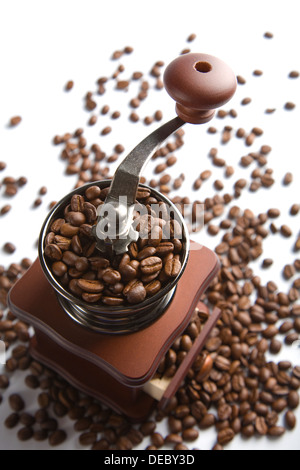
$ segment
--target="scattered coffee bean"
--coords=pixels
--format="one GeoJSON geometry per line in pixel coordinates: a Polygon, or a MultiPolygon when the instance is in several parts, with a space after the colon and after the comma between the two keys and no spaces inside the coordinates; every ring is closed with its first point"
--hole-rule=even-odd
{"type": "Polygon", "coordinates": [[[300,204],[293,204],[290,208],[290,214],[293,215],[293,216],[298,214],[300,210],[300,204]]]}
{"type": "Polygon", "coordinates": [[[237,75],[237,80],[238,84],[242,84],[243,86],[246,82],[246,79],[240,75],[237,75]]]}
{"type": "Polygon", "coordinates": [[[293,110],[295,107],[296,106],[295,103],[289,101],[284,104],[284,109],[289,110],[293,110]]]}
{"type": "Polygon", "coordinates": [[[252,99],[249,97],[245,97],[241,102],[242,105],[249,105],[247,104],[251,103],[252,99]]]}
{"type": "Polygon", "coordinates": [[[223,446],[227,444],[232,441],[235,435],[234,431],[230,428],[229,427],[222,429],[218,434],[218,444],[219,444],[223,446]]]}
{"type": "Polygon", "coordinates": [[[17,126],[22,120],[21,116],[14,116],[10,118],[10,126],[13,127],[17,126]]]}
{"type": "Polygon", "coordinates": [[[196,38],[196,34],[194,33],[192,33],[188,36],[187,41],[187,42],[191,42],[195,40],[196,38]]]}
{"type": "Polygon", "coordinates": [[[283,180],[283,184],[285,185],[289,185],[293,180],[293,176],[291,172],[287,172],[284,176],[283,180]]]}
{"type": "Polygon", "coordinates": [[[15,252],[16,248],[16,247],[13,243],[9,242],[8,242],[4,244],[3,248],[5,252],[9,254],[13,254],[15,252]]]}
{"type": "Polygon", "coordinates": [[[113,129],[109,126],[107,126],[103,128],[101,132],[101,135],[105,136],[105,135],[109,134],[112,130],[113,129]]]}
{"type": "Polygon", "coordinates": [[[70,91],[74,86],[74,82],[73,80],[69,80],[69,82],[68,80],[65,86],[65,90],[67,91],[70,91]]]}
{"type": "Polygon", "coordinates": [[[6,418],[4,423],[7,428],[10,429],[14,428],[19,422],[19,420],[20,418],[18,413],[12,413],[6,418]]]}
{"type": "Polygon", "coordinates": [[[50,446],[56,446],[60,445],[66,440],[67,436],[66,432],[63,430],[59,430],[61,429],[54,431],[50,436],[48,441],[50,446]]]}
{"type": "Polygon", "coordinates": [[[20,428],[17,433],[18,439],[21,441],[25,441],[30,440],[33,435],[33,431],[32,427],[28,426],[23,426],[25,427],[20,428]]]}
{"type": "Polygon", "coordinates": [[[285,423],[288,429],[294,429],[296,425],[296,418],[294,414],[291,410],[288,410],[285,414],[285,423]]]}
{"type": "Polygon", "coordinates": [[[280,231],[282,235],[286,237],[290,237],[292,235],[292,231],[290,227],[285,224],[284,224],[280,227],[280,231]]]}
{"type": "Polygon", "coordinates": [[[11,209],[13,207],[9,204],[7,204],[3,206],[0,211],[0,214],[3,215],[7,214],[11,209]]]}
{"type": "Polygon", "coordinates": [[[18,394],[15,393],[9,396],[9,402],[10,406],[13,411],[18,412],[22,411],[24,409],[25,405],[23,398],[18,394]]]}

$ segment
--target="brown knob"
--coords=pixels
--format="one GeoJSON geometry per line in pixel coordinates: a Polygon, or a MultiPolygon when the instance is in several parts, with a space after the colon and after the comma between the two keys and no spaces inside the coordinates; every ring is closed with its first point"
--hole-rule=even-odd
{"type": "Polygon", "coordinates": [[[177,58],[168,65],[164,74],[164,83],[166,90],[169,94],[176,102],[176,111],[179,117],[186,122],[197,124],[205,123],[211,120],[215,113],[215,109],[222,106],[231,99],[235,92],[237,84],[236,76],[227,64],[221,60],[211,55],[198,53],[188,53],[177,58]]]}

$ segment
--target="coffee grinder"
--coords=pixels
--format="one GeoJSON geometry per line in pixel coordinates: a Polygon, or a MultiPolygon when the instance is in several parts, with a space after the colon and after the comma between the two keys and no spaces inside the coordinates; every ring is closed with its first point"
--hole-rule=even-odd
{"type": "Polygon", "coordinates": [[[230,100],[236,89],[236,78],[233,72],[222,60],[208,54],[188,53],[177,58],[167,66],[164,75],[165,89],[176,102],[176,117],[161,126],[136,146],[120,164],[112,180],[93,182],[73,191],[55,205],[47,217],[42,228],[39,241],[39,256],[29,269],[10,291],[8,301],[9,307],[16,317],[32,326],[35,331],[30,344],[30,354],[34,358],[60,374],[79,390],[92,396],[111,408],[135,421],[144,420],[156,404],[163,409],[177,391],[193,363],[201,351],[220,315],[220,310],[216,308],[210,313],[200,299],[219,270],[219,261],[214,252],[190,239],[184,219],[177,207],[164,195],[145,185],[139,185],[139,181],[146,164],[160,145],[185,123],[200,124],[210,121],[213,117],[216,109],[230,100]],[[93,228],[97,252],[116,256],[126,253],[130,244],[136,242],[139,235],[133,226],[134,210],[138,188],[143,188],[151,191],[151,195],[168,206],[182,227],[182,262],[180,272],[160,291],[136,305],[111,306],[88,303],[69,292],[57,280],[51,271],[45,255],[45,238],[54,219],[63,215],[64,208],[74,194],[82,194],[91,185],[96,185],[107,194],[93,228]],[[185,331],[193,315],[200,311],[205,311],[205,318],[199,334],[172,377],[157,377],[156,372],[161,361],[177,338],[185,331]],[[113,235],[110,231],[113,218],[118,221],[113,235]]]}

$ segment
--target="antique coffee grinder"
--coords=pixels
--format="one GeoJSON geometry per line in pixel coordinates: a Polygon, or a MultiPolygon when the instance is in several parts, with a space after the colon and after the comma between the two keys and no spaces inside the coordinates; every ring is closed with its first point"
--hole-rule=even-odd
{"type": "MultiPolygon", "coordinates": [[[[230,68],[222,61],[210,55],[190,53],[179,57],[169,64],[165,71],[164,82],[167,91],[176,102],[177,117],[158,128],[133,149],[119,166],[112,180],[105,180],[84,185],[66,196],[49,213],[41,231],[39,243],[39,257],[9,293],[9,307],[16,316],[33,327],[34,335],[31,340],[30,352],[33,357],[59,373],[74,386],[135,421],[144,419],[157,401],[162,408],[176,392],[205,343],[220,314],[217,308],[211,313],[199,300],[219,270],[218,258],[211,250],[190,240],[184,219],[174,204],[159,192],[145,185],[138,184],[146,163],[161,144],[173,133],[186,123],[201,124],[211,120],[217,108],[229,101],[236,89],[236,78],[230,68]],[[137,246],[141,250],[150,246],[152,257],[144,269],[146,288],[141,284],[140,279],[121,278],[117,289],[114,283],[114,297],[106,296],[104,282],[107,265],[113,266],[126,254],[129,263],[137,246]],[[207,315],[197,336],[173,375],[167,377],[156,374],[160,364],[174,342],[187,328],[193,316],[204,309],[207,315]],[[154,201],[158,207],[168,208],[169,220],[159,219],[160,234],[166,225],[181,228],[180,236],[172,232],[165,243],[161,235],[150,243],[146,235],[142,241],[141,224],[137,224],[140,203],[136,199],[143,194],[147,201],[154,201]],[[73,256],[69,252],[72,234],[63,232],[58,244],[54,223],[68,225],[68,229],[90,238],[89,249],[84,254],[84,261],[97,266],[93,278],[83,274],[68,261],[66,253],[83,263],[75,243],[73,256]],[[97,186],[102,197],[97,210],[89,205],[88,223],[79,229],[79,223],[71,220],[72,200],[84,205],[84,194],[97,186]],[[171,262],[171,273],[167,280],[156,268],[162,258],[161,244],[180,254],[168,256],[171,262]],[[139,301],[123,299],[120,292],[124,285],[132,286],[136,282],[144,296],[139,301]],[[58,266],[72,265],[73,269],[58,276],[53,263],[62,259],[66,262],[58,266]],[[150,293],[149,285],[152,279],[160,286],[150,293]],[[84,296],[80,289],[84,284],[89,286],[84,296]],[[73,275],[73,284],[68,282],[73,275]],[[67,288],[74,284],[74,289],[67,288]]],[[[131,264],[137,271],[141,255],[139,261],[131,264]]],[[[147,222],[150,213],[148,207],[147,222]]]]}

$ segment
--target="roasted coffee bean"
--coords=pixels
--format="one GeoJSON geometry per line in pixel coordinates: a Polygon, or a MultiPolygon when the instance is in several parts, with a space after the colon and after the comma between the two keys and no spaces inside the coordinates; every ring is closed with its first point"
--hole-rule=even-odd
{"type": "Polygon", "coordinates": [[[273,410],[274,410],[279,413],[280,412],[284,410],[287,406],[287,400],[283,398],[279,398],[279,399],[273,401],[272,406],[273,410]]]}
{"type": "Polygon", "coordinates": [[[219,431],[217,439],[219,444],[223,446],[231,442],[234,437],[234,432],[231,428],[227,427],[219,431]]]}
{"type": "Polygon", "coordinates": [[[160,243],[162,238],[163,233],[162,228],[158,225],[157,225],[152,228],[150,234],[149,232],[149,237],[148,242],[149,246],[157,247],[160,243]]]}
{"type": "Polygon", "coordinates": [[[294,413],[290,410],[288,410],[285,414],[285,425],[286,425],[288,429],[294,429],[296,425],[296,418],[294,413]]]}
{"type": "Polygon", "coordinates": [[[100,440],[94,443],[91,449],[94,450],[105,450],[109,449],[109,442],[105,439],[100,439],[100,440]]]}
{"type": "Polygon", "coordinates": [[[26,412],[22,412],[20,416],[20,423],[24,425],[25,426],[33,426],[35,423],[35,417],[30,414],[26,412]]]}
{"type": "Polygon", "coordinates": [[[145,421],[140,425],[139,429],[144,436],[148,436],[153,434],[155,432],[156,426],[156,422],[154,421],[145,421]]]}
{"type": "Polygon", "coordinates": [[[189,335],[185,334],[183,334],[180,340],[180,346],[181,350],[185,351],[189,351],[192,347],[193,343],[192,340],[189,335]]]}
{"type": "Polygon", "coordinates": [[[44,441],[48,438],[48,432],[46,430],[42,430],[38,429],[39,430],[34,431],[33,435],[33,439],[39,442],[44,441]]]}
{"type": "MultiPolygon", "coordinates": [[[[86,218],[83,212],[76,211],[70,211],[66,213],[65,218],[67,222],[73,226],[78,227],[79,227],[86,222],[86,218]]],[[[63,228],[64,227],[61,227],[61,231],[63,228]]],[[[76,234],[78,232],[77,230],[76,234]]]]}
{"type": "Polygon", "coordinates": [[[116,448],[119,450],[130,450],[133,448],[133,444],[130,439],[126,436],[122,435],[124,436],[119,437],[117,440],[116,444],[116,448]]]}
{"type": "Polygon", "coordinates": [[[10,381],[9,383],[9,379],[7,375],[3,374],[1,374],[0,377],[0,389],[4,389],[8,388],[10,381]]]}
{"type": "Polygon", "coordinates": [[[174,251],[174,245],[172,242],[164,241],[166,242],[161,242],[156,248],[156,253],[160,255],[160,256],[164,256],[174,251]]]}
{"type": "Polygon", "coordinates": [[[0,213],[1,215],[5,215],[6,214],[11,210],[12,206],[10,204],[6,204],[1,208],[0,213]]]}
{"type": "Polygon", "coordinates": [[[127,433],[127,437],[134,447],[141,443],[143,441],[143,437],[144,437],[142,433],[136,429],[132,427],[127,433]]]}
{"type": "Polygon", "coordinates": [[[103,303],[109,306],[118,306],[123,304],[124,300],[123,298],[110,296],[102,296],[101,299],[103,303]]]}
{"type": "Polygon", "coordinates": [[[121,275],[119,272],[119,271],[108,268],[109,269],[106,269],[102,277],[103,281],[110,285],[113,285],[121,281],[121,275]]]}
{"type": "Polygon", "coordinates": [[[226,420],[231,418],[232,413],[232,409],[230,405],[226,404],[219,406],[217,411],[218,415],[218,417],[221,421],[226,420]]]}
{"type": "Polygon", "coordinates": [[[66,432],[64,430],[58,429],[59,430],[55,430],[49,437],[48,441],[50,446],[52,446],[52,447],[60,445],[66,440],[67,436],[66,432]]]}
{"type": "Polygon", "coordinates": [[[161,282],[158,280],[154,280],[145,285],[145,288],[147,296],[152,296],[156,294],[156,293],[160,291],[161,287],[161,282]]]}
{"type": "Polygon", "coordinates": [[[51,402],[51,398],[49,394],[45,392],[43,392],[39,394],[37,399],[38,401],[39,406],[43,409],[48,408],[51,402]]]}
{"type": "Polygon", "coordinates": [[[163,437],[160,433],[156,432],[153,432],[150,437],[151,441],[152,444],[157,448],[159,448],[163,446],[165,441],[163,437]]]}
{"type": "Polygon", "coordinates": [[[97,439],[97,433],[93,432],[85,432],[80,435],[79,440],[80,444],[85,446],[87,445],[91,445],[95,443],[97,439]]]}
{"type": "Polygon", "coordinates": [[[50,418],[40,423],[40,425],[41,429],[52,432],[56,431],[58,427],[58,423],[56,419],[52,418],[50,418]]]}
{"type": "Polygon", "coordinates": [[[123,281],[129,281],[135,279],[137,276],[137,269],[129,262],[130,263],[120,266],[119,267],[119,268],[121,275],[123,281]]]}
{"type": "Polygon", "coordinates": [[[184,430],[183,429],[182,435],[182,439],[187,442],[192,442],[198,439],[199,435],[199,433],[197,429],[190,427],[192,428],[188,428],[184,430]]]}
{"type": "Polygon", "coordinates": [[[127,299],[130,304],[136,304],[141,302],[146,299],[147,292],[142,282],[136,282],[127,290],[126,295],[127,299]]]}
{"type": "Polygon", "coordinates": [[[33,431],[32,427],[28,426],[23,426],[25,427],[20,428],[17,433],[17,436],[20,441],[26,441],[30,439],[33,435],[33,431]]]}
{"type": "Polygon", "coordinates": [[[20,417],[18,413],[12,413],[5,419],[4,423],[7,428],[10,429],[14,428],[19,423],[20,417]]]}
{"type": "Polygon", "coordinates": [[[93,200],[99,197],[101,192],[101,190],[98,186],[94,185],[96,186],[91,186],[85,191],[85,195],[88,200],[93,200]]]}
{"type": "MultiPolygon", "coordinates": [[[[51,241],[54,243],[63,251],[69,250],[70,247],[72,243],[72,240],[69,238],[59,235],[55,235],[53,240],[51,241]]],[[[72,247],[73,249],[73,246],[72,247]]]]}
{"type": "Polygon", "coordinates": [[[18,394],[15,393],[9,396],[9,402],[10,406],[13,411],[18,412],[22,411],[24,409],[25,405],[23,398],[18,394]]]}
{"type": "Polygon", "coordinates": [[[97,293],[83,292],[82,294],[82,298],[85,302],[90,303],[95,303],[99,301],[101,299],[102,295],[103,294],[97,293]]]}
{"type": "Polygon", "coordinates": [[[173,258],[167,261],[164,267],[164,271],[168,277],[177,277],[181,270],[181,263],[177,254],[173,258]]]}
{"type": "Polygon", "coordinates": [[[151,256],[142,260],[140,265],[141,267],[141,271],[145,274],[152,274],[157,272],[161,270],[162,268],[162,261],[159,257],[155,256],[151,256]]]}
{"type": "Polygon", "coordinates": [[[83,292],[81,288],[78,286],[77,279],[71,279],[69,283],[68,282],[68,287],[71,293],[75,295],[81,296],[83,292]]]}
{"type": "MultiPolygon", "coordinates": [[[[108,259],[96,256],[92,257],[86,258],[84,258],[84,263],[86,259],[89,264],[90,264],[92,269],[96,271],[97,271],[100,269],[105,269],[109,267],[109,263],[110,264],[108,259]]],[[[81,260],[82,262],[82,256],[78,261],[81,260]]]]}
{"type": "Polygon", "coordinates": [[[199,383],[204,380],[208,377],[212,369],[213,365],[213,360],[211,356],[210,355],[206,355],[202,358],[201,356],[201,360],[199,366],[197,366],[196,370],[198,370],[196,377],[196,381],[199,383]]]}
{"type": "Polygon", "coordinates": [[[172,444],[176,445],[177,444],[181,444],[183,439],[182,436],[179,435],[175,433],[171,433],[167,435],[164,440],[165,444],[172,444]]]}
{"type": "Polygon", "coordinates": [[[63,224],[65,224],[65,219],[63,218],[59,218],[55,220],[54,220],[51,225],[50,230],[55,233],[60,233],[60,230],[63,224]]]}
{"type": "Polygon", "coordinates": [[[171,415],[168,419],[168,426],[171,433],[176,433],[181,432],[183,427],[182,425],[182,421],[179,419],[175,418],[172,416],[171,415]]]}
{"type": "Polygon", "coordinates": [[[35,389],[39,387],[40,383],[38,378],[34,375],[28,375],[27,377],[26,375],[25,381],[26,385],[30,388],[35,389]]]}
{"type": "Polygon", "coordinates": [[[288,225],[284,224],[280,227],[280,231],[282,235],[286,237],[290,237],[292,235],[292,231],[290,227],[288,225]]]}
{"type": "Polygon", "coordinates": [[[68,268],[66,264],[61,261],[57,261],[52,264],[52,271],[54,275],[60,277],[64,275],[68,270],[68,268]]]}
{"type": "Polygon", "coordinates": [[[79,279],[77,281],[77,286],[85,292],[91,293],[93,294],[102,292],[104,288],[104,284],[100,281],[95,280],[79,279]]]}
{"type": "Polygon", "coordinates": [[[4,244],[3,248],[5,252],[11,254],[15,252],[16,248],[16,247],[13,243],[9,242],[8,242],[4,244]]]}
{"type": "Polygon", "coordinates": [[[222,356],[218,355],[215,360],[215,364],[216,368],[222,371],[228,371],[230,367],[230,361],[226,358],[222,356]]]}
{"type": "Polygon", "coordinates": [[[137,260],[141,261],[146,258],[153,256],[157,252],[157,248],[152,246],[146,246],[146,247],[141,250],[141,251],[137,253],[137,257],[136,255],[137,260]]]}
{"type": "Polygon", "coordinates": [[[95,206],[91,203],[90,202],[86,202],[85,201],[83,210],[86,221],[88,224],[92,224],[95,222],[97,218],[97,214],[95,206]]]}
{"type": "Polygon", "coordinates": [[[285,428],[282,426],[270,426],[268,430],[268,435],[273,437],[277,437],[282,436],[285,432],[285,428]]]}
{"type": "Polygon", "coordinates": [[[65,86],[65,90],[68,91],[70,91],[74,86],[74,81],[72,80],[68,80],[65,86]]]}
{"type": "Polygon", "coordinates": [[[58,245],[54,244],[48,244],[45,248],[45,256],[52,260],[57,260],[57,261],[62,259],[62,252],[58,245]]]}
{"type": "MultiPolygon", "coordinates": [[[[77,234],[79,231],[79,226],[76,226],[66,222],[65,224],[64,222],[60,228],[60,234],[66,237],[70,237],[70,238],[77,234]]],[[[81,214],[79,211],[78,214],[81,214]]],[[[75,211],[74,214],[76,214],[75,211]]]]}
{"type": "Polygon", "coordinates": [[[297,391],[295,390],[290,390],[288,394],[287,401],[289,408],[294,409],[295,409],[298,407],[299,403],[299,395],[297,391]]]}
{"type": "Polygon", "coordinates": [[[12,126],[13,127],[18,125],[22,120],[21,116],[14,116],[10,118],[10,126],[12,126]]]}
{"type": "Polygon", "coordinates": [[[211,413],[206,413],[203,417],[199,422],[199,428],[202,429],[207,429],[214,425],[216,420],[215,415],[211,413]]]}

